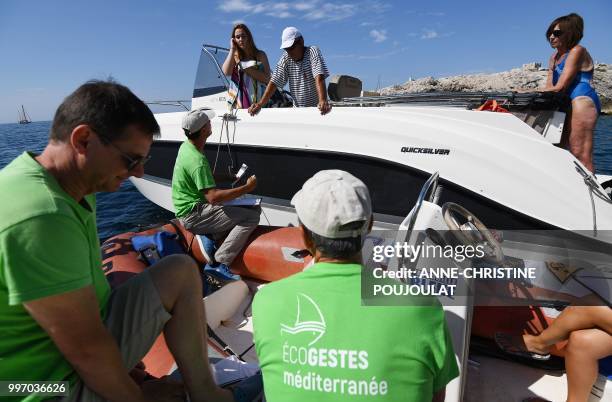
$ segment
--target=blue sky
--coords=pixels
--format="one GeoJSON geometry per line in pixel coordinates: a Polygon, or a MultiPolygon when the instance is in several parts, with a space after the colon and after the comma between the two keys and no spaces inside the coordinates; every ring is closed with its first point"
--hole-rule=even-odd
{"type": "Polygon", "coordinates": [[[585,18],[585,37],[582,42],[598,62],[612,63],[612,52],[610,26],[612,22],[612,2],[608,0],[578,1],[494,1],[449,1],[317,0],[278,1],[258,0],[198,1],[176,0],[120,1],[110,0],[103,2],[82,1],[0,0],[0,123],[16,122],[18,105],[24,104],[33,120],[50,120],[62,99],[87,79],[112,76],[145,100],[190,99],[201,44],[205,42],[227,46],[232,26],[237,21],[246,22],[252,30],[258,46],[267,53],[273,66],[280,56],[280,33],[285,26],[295,25],[303,32],[306,43],[320,46],[332,74],[348,74],[361,78],[367,90],[404,82],[410,78],[502,71],[533,61],[546,62],[551,51],[544,39],[544,32],[551,20],[560,15],[575,11],[585,18]]]}

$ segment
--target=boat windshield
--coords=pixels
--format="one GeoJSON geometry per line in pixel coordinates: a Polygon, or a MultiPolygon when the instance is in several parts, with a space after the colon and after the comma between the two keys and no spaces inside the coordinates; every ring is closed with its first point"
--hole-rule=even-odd
{"type": "Polygon", "coordinates": [[[229,50],[225,48],[204,44],[202,48],[194,85],[193,98],[217,94],[225,91],[229,88],[228,80],[222,72],[221,67],[228,54],[229,50]]]}

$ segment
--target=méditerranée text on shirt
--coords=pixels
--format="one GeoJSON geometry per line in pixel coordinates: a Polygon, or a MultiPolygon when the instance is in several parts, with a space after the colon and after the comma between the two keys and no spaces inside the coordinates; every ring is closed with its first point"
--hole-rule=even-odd
{"type": "MultiPolygon", "coordinates": [[[[364,350],[354,350],[306,347],[295,346],[285,342],[282,347],[282,357],[285,364],[296,366],[297,370],[283,370],[283,383],[288,386],[309,391],[313,391],[361,396],[367,396],[386,395],[389,387],[388,382],[383,379],[378,380],[375,376],[356,379],[339,376],[324,376],[307,368],[325,367],[342,370],[362,372],[369,367],[368,352],[364,350]]],[[[352,373],[350,377],[355,377],[352,373]]]]}

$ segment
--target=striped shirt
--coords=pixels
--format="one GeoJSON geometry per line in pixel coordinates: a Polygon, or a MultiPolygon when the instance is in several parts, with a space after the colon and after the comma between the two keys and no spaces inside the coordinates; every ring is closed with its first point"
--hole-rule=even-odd
{"type": "Polygon", "coordinates": [[[295,61],[285,52],[277,64],[276,68],[271,77],[271,82],[273,82],[277,88],[282,89],[288,82],[290,91],[296,103],[296,107],[312,107],[318,105],[318,98],[315,77],[322,74],[324,79],[328,77],[329,73],[322,55],[318,47],[315,46],[305,47],[304,57],[299,61],[295,61]]]}

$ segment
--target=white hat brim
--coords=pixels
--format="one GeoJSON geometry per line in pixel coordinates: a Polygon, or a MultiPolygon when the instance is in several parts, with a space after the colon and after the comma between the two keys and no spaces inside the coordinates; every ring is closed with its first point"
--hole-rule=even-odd
{"type": "Polygon", "coordinates": [[[284,50],[292,46],[297,38],[292,38],[294,39],[285,40],[287,41],[282,42],[280,49],[283,50],[284,50]]]}

